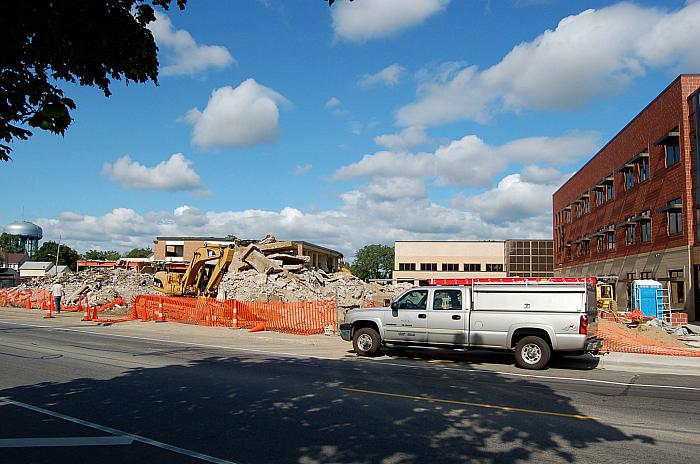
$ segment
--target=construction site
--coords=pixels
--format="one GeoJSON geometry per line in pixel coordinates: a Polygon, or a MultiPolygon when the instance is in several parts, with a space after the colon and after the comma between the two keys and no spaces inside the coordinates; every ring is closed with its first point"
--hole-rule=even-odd
{"type": "Polygon", "coordinates": [[[189,262],[177,261],[152,262],[137,269],[120,267],[114,262],[82,263],[82,270],[60,276],[35,277],[15,287],[0,292],[0,305],[52,310],[51,286],[57,281],[63,285],[65,296],[62,302],[63,311],[83,311],[86,319],[109,322],[119,322],[136,319],[181,322],[215,326],[242,327],[264,324],[266,329],[303,334],[333,332],[347,310],[364,306],[385,306],[399,293],[408,288],[409,284],[382,284],[362,281],[346,271],[328,272],[311,264],[312,256],[299,254],[297,245],[289,241],[279,241],[271,234],[260,240],[241,240],[233,238],[227,243],[207,244],[194,249],[189,262]]]}

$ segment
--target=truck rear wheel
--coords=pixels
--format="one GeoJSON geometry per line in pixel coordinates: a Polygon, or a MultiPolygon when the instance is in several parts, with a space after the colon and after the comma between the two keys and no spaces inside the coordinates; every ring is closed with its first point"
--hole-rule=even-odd
{"type": "Polygon", "coordinates": [[[515,348],[515,356],[518,366],[525,369],[539,370],[546,367],[551,357],[551,350],[547,342],[541,338],[536,336],[526,336],[518,342],[515,348]]]}
{"type": "Polygon", "coordinates": [[[376,354],[380,347],[380,337],[377,331],[369,327],[365,327],[355,331],[353,338],[353,348],[357,355],[364,356],[372,356],[376,354]]]}

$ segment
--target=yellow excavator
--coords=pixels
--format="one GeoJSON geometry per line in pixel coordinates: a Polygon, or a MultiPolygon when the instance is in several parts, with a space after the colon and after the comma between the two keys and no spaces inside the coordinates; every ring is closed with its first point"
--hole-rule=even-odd
{"type": "Polygon", "coordinates": [[[200,247],[194,252],[191,262],[184,272],[168,271],[158,271],[154,277],[154,289],[169,295],[180,296],[198,296],[215,297],[217,293],[219,284],[233,259],[235,252],[235,248],[213,245],[200,247]]]}

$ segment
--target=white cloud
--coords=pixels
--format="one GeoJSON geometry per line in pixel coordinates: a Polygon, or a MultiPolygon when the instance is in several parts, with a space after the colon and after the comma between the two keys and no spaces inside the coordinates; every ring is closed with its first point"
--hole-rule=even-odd
{"type": "Polygon", "coordinates": [[[551,183],[543,184],[524,181],[521,174],[512,174],[503,178],[496,187],[480,194],[470,196],[462,194],[456,195],[452,202],[452,206],[461,209],[475,213],[485,222],[502,224],[521,221],[534,218],[543,221],[547,220],[551,221],[552,195],[561,183],[551,183]]]}
{"type": "Polygon", "coordinates": [[[363,0],[356,0],[352,2],[337,2],[332,9],[332,22],[336,37],[342,40],[356,42],[364,42],[368,40],[391,36],[395,35],[406,29],[420,24],[428,18],[445,10],[450,0],[383,0],[379,1],[363,0]]]}
{"type": "Polygon", "coordinates": [[[469,118],[483,123],[498,111],[544,110],[562,110],[580,107],[595,97],[618,92],[636,78],[655,68],[671,68],[685,72],[700,70],[700,50],[694,45],[700,42],[700,2],[693,2],[674,12],[627,3],[621,3],[596,10],[590,9],[579,14],[562,19],[554,30],[547,30],[532,41],[518,44],[498,63],[482,71],[476,66],[456,66],[452,63],[431,73],[425,71],[418,74],[423,80],[419,83],[417,100],[399,109],[396,114],[398,123],[404,125],[433,125],[469,118]]]}
{"type": "Polygon", "coordinates": [[[295,176],[301,176],[307,173],[312,169],[312,165],[310,164],[305,164],[301,165],[296,165],[292,174],[295,176]]]}
{"type": "Polygon", "coordinates": [[[341,106],[342,102],[336,97],[332,97],[326,102],[325,107],[327,109],[332,109],[341,106]]]}
{"type": "Polygon", "coordinates": [[[174,75],[192,75],[201,73],[209,68],[224,68],[236,62],[228,50],[224,46],[206,45],[198,45],[188,31],[181,29],[175,30],[171,21],[168,16],[156,11],[156,20],[148,25],[161,51],[164,51],[167,58],[168,64],[160,68],[160,74],[165,76],[174,75]]]}
{"type": "Polygon", "coordinates": [[[589,155],[596,149],[595,137],[591,134],[572,134],[559,137],[533,137],[518,139],[499,146],[492,146],[485,143],[477,136],[470,135],[441,146],[433,153],[416,153],[385,151],[364,155],[360,161],[341,167],[333,174],[332,178],[338,180],[387,176],[392,177],[406,177],[426,179],[435,178],[437,186],[453,185],[465,187],[483,187],[492,185],[493,179],[503,172],[509,165],[518,164],[547,163],[557,165],[567,165],[584,156],[589,155]]]}
{"type": "Polygon", "coordinates": [[[427,135],[424,127],[420,126],[412,126],[406,128],[400,132],[395,134],[385,134],[374,137],[375,144],[385,147],[389,150],[398,151],[409,150],[418,146],[429,144],[431,141],[427,135]]]}
{"type": "Polygon", "coordinates": [[[153,167],[148,167],[132,159],[128,155],[119,158],[113,163],[104,163],[101,174],[110,180],[121,185],[124,189],[176,191],[201,189],[201,177],[191,168],[192,162],[181,153],[177,153],[153,167]]]}
{"type": "Polygon", "coordinates": [[[361,88],[367,88],[378,84],[382,84],[388,87],[393,87],[398,85],[402,75],[406,72],[405,68],[397,64],[392,64],[373,74],[363,74],[358,81],[357,85],[361,88]]]}
{"type": "Polygon", "coordinates": [[[286,106],[290,103],[280,94],[269,88],[259,84],[253,79],[248,79],[235,88],[228,86],[219,88],[213,91],[205,109],[201,111],[197,108],[190,109],[185,116],[185,120],[194,125],[192,140],[193,144],[206,148],[220,147],[225,148],[240,148],[276,140],[279,133],[279,106],[286,106]]]}
{"type": "Polygon", "coordinates": [[[232,234],[242,238],[262,238],[269,232],[281,239],[304,240],[339,250],[349,257],[362,246],[373,243],[393,244],[394,240],[494,240],[517,237],[545,238],[551,235],[551,213],[545,222],[539,217],[526,217],[508,222],[488,222],[477,212],[442,206],[421,195],[423,191],[415,180],[399,185],[400,180],[387,180],[385,184],[379,181],[366,188],[346,192],[341,195],[341,203],[337,208],[323,211],[305,211],[289,206],[277,211],[252,209],[233,211],[205,211],[186,205],[180,206],[171,212],[157,211],[139,213],[129,208],[116,208],[100,216],[79,215],[66,218],[62,213],[53,218],[39,218],[34,221],[44,228],[46,240],[57,239],[60,234],[64,242],[80,251],[91,249],[114,249],[125,251],[135,247],[151,246],[156,236],[224,236],[232,234]]]}

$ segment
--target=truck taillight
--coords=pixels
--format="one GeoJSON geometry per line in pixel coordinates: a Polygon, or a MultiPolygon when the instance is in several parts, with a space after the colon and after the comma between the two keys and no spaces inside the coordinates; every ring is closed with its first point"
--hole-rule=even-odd
{"type": "Polygon", "coordinates": [[[581,315],[580,318],[579,334],[587,334],[588,320],[588,316],[586,315],[581,315]]]}

